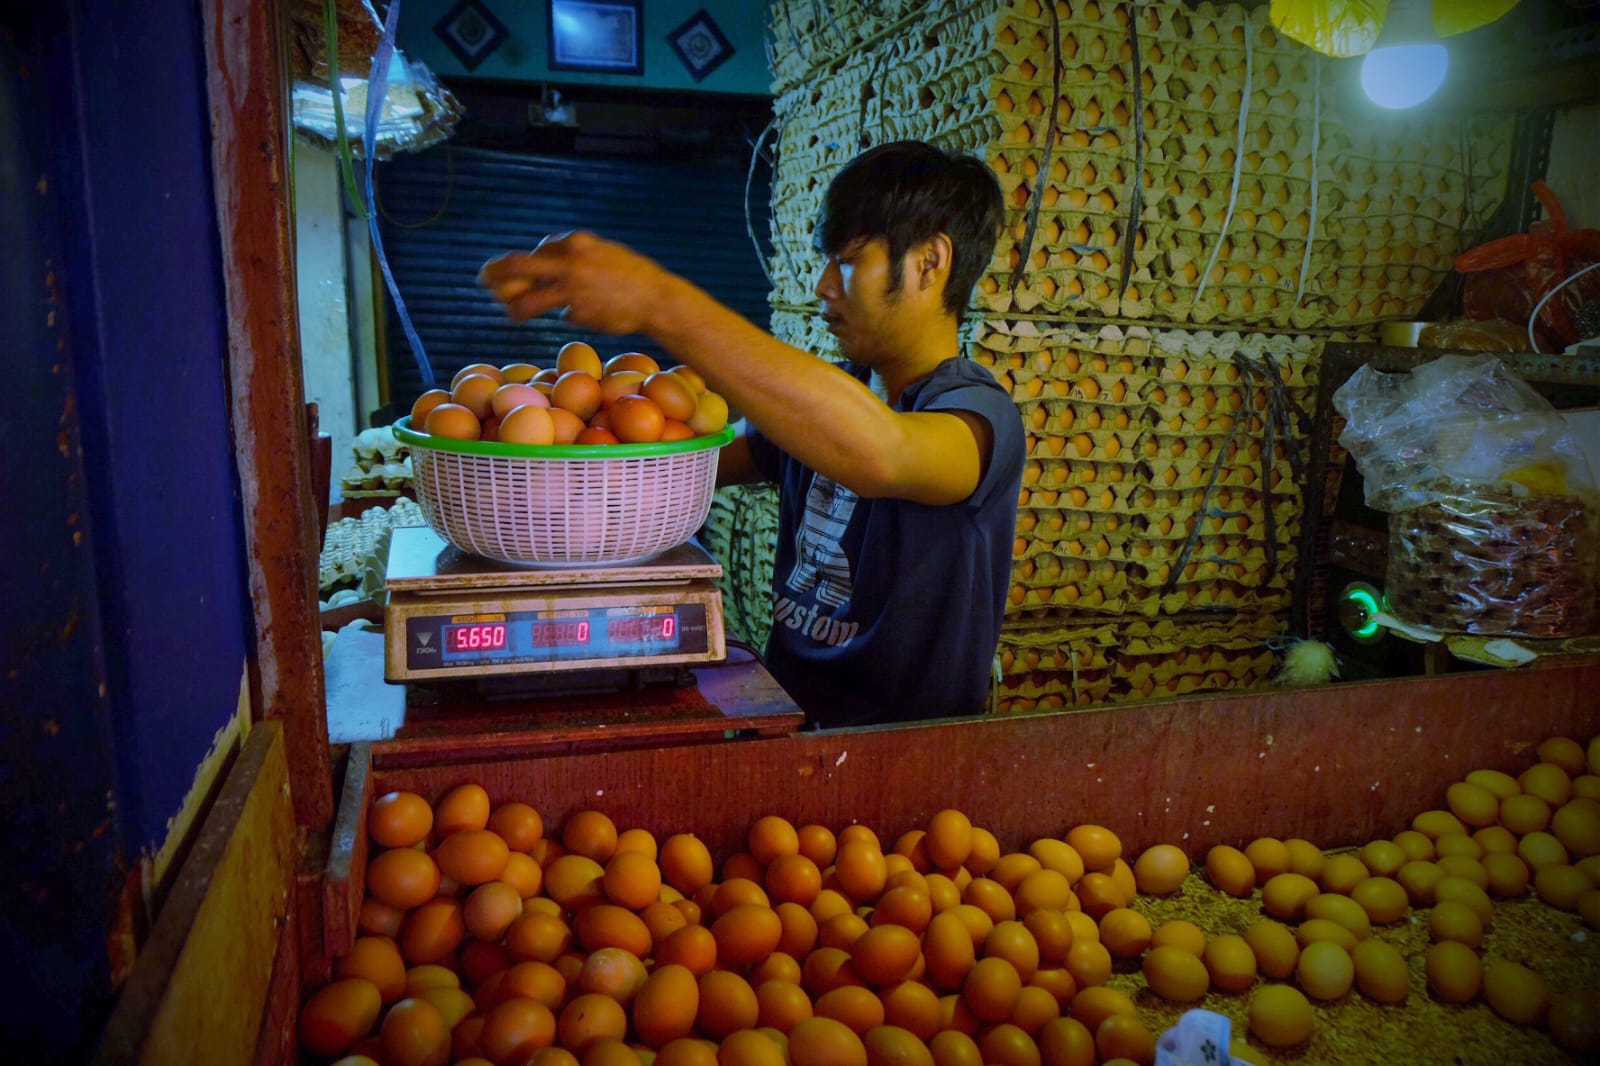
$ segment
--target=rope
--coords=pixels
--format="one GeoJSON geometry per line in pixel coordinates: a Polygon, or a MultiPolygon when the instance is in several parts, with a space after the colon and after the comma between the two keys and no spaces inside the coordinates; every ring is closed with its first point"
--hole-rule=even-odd
{"type": "Polygon", "coordinates": [[[1310,210],[1307,235],[1301,269],[1295,297],[1295,306],[1301,306],[1310,269],[1317,216],[1319,190],[1317,165],[1320,136],[1320,55],[1313,53],[1313,116],[1311,158],[1310,199],[1310,210]]]}
{"type": "Polygon", "coordinates": [[[1055,119],[1060,97],[1060,19],[1055,4],[1048,4],[1053,32],[1052,50],[1050,56],[1052,75],[1051,118],[1047,124],[1043,155],[1034,185],[1030,191],[1029,219],[1025,231],[1018,261],[1010,277],[1009,288],[1014,293],[1027,271],[1037,229],[1042,202],[1041,192],[1048,178],[1058,123],[1055,119]]]}
{"type": "Polygon", "coordinates": [[[1144,163],[1144,135],[1142,84],[1142,65],[1138,27],[1138,12],[1136,8],[1130,13],[1129,28],[1133,92],[1135,145],[1134,176],[1122,259],[1120,284],[1118,292],[1119,300],[1125,293],[1130,283],[1140,216],[1142,212],[1142,182],[1144,163]]]}
{"type": "Polygon", "coordinates": [[[1245,82],[1241,99],[1235,155],[1229,200],[1218,239],[1200,279],[1193,302],[1196,306],[1200,303],[1234,215],[1239,189],[1245,146],[1246,129],[1253,81],[1253,53],[1250,14],[1247,10],[1244,15],[1245,63],[1245,82]]]}
{"type": "MultiPolygon", "coordinates": [[[[750,200],[750,193],[753,182],[753,176],[763,143],[767,135],[778,123],[778,118],[774,117],[761,132],[754,143],[744,191],[743,201],[746,231],[756,252],[759,264],[769,284],[776,287],[774,278],[767,266],[766,260],[754,231],[750,200]]],[[[798,267],[789,255],[787,249],[774,233],[773,242],[775,247],[783,256],[797,278],[801,275],[798,267]]]]}
{"type": "MultiPolygon", "coordinates": [[[[391,0],[384,26],[384,31],[372,63],[368,84],[368,94],[364,138],[366,203],[376,203],[374,179],[377,131],[385,98],[389,66],[395,51],[395,37],[402,0],[391,0]]],[[[395,305],[395,309],[416,361],[424,389],[435,387],[436,379],[422,342],[415,329],[385,254],[376,211],[369,211],[367,215],[370,237],[382,274],[395,305]]]]}

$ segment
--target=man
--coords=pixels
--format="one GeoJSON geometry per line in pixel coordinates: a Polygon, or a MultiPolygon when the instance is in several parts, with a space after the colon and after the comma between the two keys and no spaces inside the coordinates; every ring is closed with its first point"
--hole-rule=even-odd
{"type": "Polygon", "coordinates": [[[559,307],[576,323],[613,334],[644,333],[701,374],[746,419],[747,427],[719,456],[719,481],[777,480],[780,512],[767,668],[817,725],[832,727],[981,713],[985,708],[1007,591],[1025,443],[1019,411],[986,370],[962,358],[958,328],[973,288],[990,261],[1004,212],[1000,187],[984,164],[916,141],[874,147],[844,167],[826,193],[814,243],[827,259],[814,291],[849,368],[840,368],[768,335],[688,282],[622,246],[582,233],[546,240],[532,253],[510,253],[486,264],[479,276],[521,321],[559,307]]]}

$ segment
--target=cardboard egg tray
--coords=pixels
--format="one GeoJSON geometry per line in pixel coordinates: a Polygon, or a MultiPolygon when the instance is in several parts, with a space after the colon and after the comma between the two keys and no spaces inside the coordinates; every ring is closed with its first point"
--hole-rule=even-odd
{"type": "Polygon", "coordinates": [[[1151,331],[1140,328],[1048,329],[1036,321],[991,320],[980,327],[972,354],[1012,391],[1028,431],[1029,449],[1020,496],[1011,603],[1012,617],[1034,619],[1094,614],[1151,616],[1217,607],[1280,613],[1288,608],[1301,518],[1300,482],[1293,474],[1315,389],[1318,341],[1305,337],[1151,331]],[[1280,384],[1274,406],[1269,380],[1274,371],[1280,384]]]}
{"type": "Polygon", "coordinates": [[[1178,619],[1071,625],[1009,624],[1002,634],[999,656],[1000,676],[998,709],[1001,713],[1061,708],[1251,686],[1267,681],[1277,667],[1277,657],[1266,644],[1278,629],[1271,617],[1239,618],[1222,621],[1204,615],[1178,619]]]}
{"type": "Polygon", "coordinates": [[[771,626],[771,589],[777,528],[777,492],[775,486],[763,484],[726,486],[715,493],[701,536],[705,546],[724,568],[718,583],[723,595],[723,615],[727,635],[761,651],[771,626]]]}
{"type": "MultiPolygon", "coordinates": [[[[1511,117],[1389,119],[1381,124],[1343,110],[1329,70],[1314,53],[1273,31],[1263,10],[1156,2],[1137,5],[1138,71],[1135,67],[1128,5],[1075,0],[1049,8],[1023,0],[975,5],[956,14],[940,3],[877,21],[863,14],[855,48],[818,46],[803,57],[777,32],[779,158],[774,178],[775,228],[780,246],[809,250],[811,225],[827,182],[840,165],[868,145],[909,136],[975,152],[990,162],[1006,196],[1008,222],[991,270],[979,283],[979,305],[990,314],[1217,323],[1279,329],[1358,326],[1415,315],[1444,274],[1463,237],[1485,221],[1506,192],[1511,117]]],[[[775,305],[810,303],[810,278],[794,267],[775,261],[775,305]]],[[[793,25],[813,27],[819,16],[791,2],[793,25]]],[[[848,4],[817,11],[845,24],[848,4]]]]}

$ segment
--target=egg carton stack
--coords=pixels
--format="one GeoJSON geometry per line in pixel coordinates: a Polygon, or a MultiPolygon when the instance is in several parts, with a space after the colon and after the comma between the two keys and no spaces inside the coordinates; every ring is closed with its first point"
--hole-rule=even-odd
{"type": "Polygon", "coordinates": [[[351,498],[378,494],[390,495],[414,488],[414,473],[409,449],[395,438],[392,427],[386,426],[364,430],[352,441],[353,462],[339,478],[342,495],[351,498]]]}
{"type": "Polygon", "coordinates": [[[416,502],[408,498],[399,498],[390,507],[374,506],[357,517],[346,518],[330,523],[325,535],[319,562],[319,586],[324,598],[321,606],[329,607],[369,597],[374,587],[382,588],[390,534],[395,527],[426,525],[426,520],[416,502]]]}
{"type": "Polygon", "coordinates": [[[1022,413],[1029,447],[1019,504],[1010,616],[1018,621],[1084,613],[1149,617],[1203,608],[1280,613],[1289,607],[1303,503],[1301,479],[1297,475],[1315,392],[1320,341],[1313,338],[1104,326],[1091,330],[992,319],[981,329],[973,355],[1008,388],[1022,413]]]}
{"type": "Polygon", "coordinates": [[[826,187],[840,168],[868,146],[910,137],[981,155],[995,128],[985,91],[995,63],[985,44],[992,15],[980,5],[961,9],[950,3],[926,4],[912,17],[889,24],[897,30],[808,69],[804,77],[776,80],[776,166],[772,180],[774,254],[770,262],[775,307],[800,307],[814,302],[813,288],[821,262],[813,250],[812,233],[826,187]]]}
{"type": "Polygon", "coordinates": [[[1008,627],[1001,639],[999,653],[1002,676],[997,707],[1001,713],[1058,709],[1223,689],[1251,687],[1268,679],[1277,668],[1277,658],[1267,643],[1279,631],[1276,621],[1267,616],[1226,620],[1200,615],[1124,624],[1101,623],[1008,627]]]}
{"type": "Polygon", "coordinates": [[[1477,119],[1468,139],[1464,119],[1432,117],[1378,122],[1340,107],[1330,71],[1314,53],[1272,30],[1264,10],[1155,2],[1132,5],[1075,0],[1049,9],[1030,2],[1003,5],[994,22],[994,48],[1002,63],[991,92],[999,132],[987,152],[1012,212],[994,272],[979,283],[982,306],[995,313],[1068,314],[1284,329],[1369,326],[1380,318],[1413,318],[1461,248],[1461,234],[1485,223],[1504,194],[1512,119],[1477,119]]]}
{"type": "Polygon", "coordinates": [[[726,634],[758,650],[763,649],[771,626],[771,588],[777,528],[777,494],[775,486],[760,484],[726,486],[715,493],[700,537],[708,550],[721,564],[724,572],[718,583],[723,596],[723,612],[726,634]]]}
{"type": "Polygon", "coordinates": [[[916,19],[919,12],[932,7],[954,7],[952,0],[936,0],[932,5],[913,0],[776,0],[768,6],[769,23],[767,30],[772,46],[770,58],[776,92],[805,80],[815,69],[836,63],[892,33],[909,18],[916,19]]]}

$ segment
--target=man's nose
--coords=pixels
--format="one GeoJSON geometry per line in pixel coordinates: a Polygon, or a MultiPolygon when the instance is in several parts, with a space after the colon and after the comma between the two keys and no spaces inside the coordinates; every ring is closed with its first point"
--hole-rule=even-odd
{"type": "Polygon", "coordinates": [[[840,274],[837,264],[830,259],[824,266],[815,284],[814,291],[819,298],[827,300],[836,299],[840,294],[840,274]]]}

